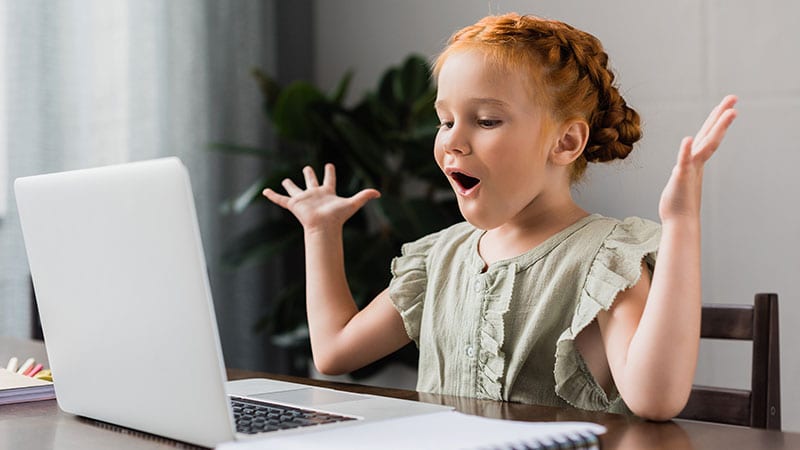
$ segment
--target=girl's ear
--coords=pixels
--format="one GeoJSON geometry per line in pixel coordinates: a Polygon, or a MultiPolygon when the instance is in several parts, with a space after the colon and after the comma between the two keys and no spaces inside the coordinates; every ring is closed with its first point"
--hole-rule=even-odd
{"type": "Polygon", "coordinates": [[[565,124],[563,130],[555,148],[551,155],[551,161],[556,164],[565,166],[570,164],[578,158],[582,153],[588,140],[589,130],[588,124],[582,120],[574,120],[565,124]]]}

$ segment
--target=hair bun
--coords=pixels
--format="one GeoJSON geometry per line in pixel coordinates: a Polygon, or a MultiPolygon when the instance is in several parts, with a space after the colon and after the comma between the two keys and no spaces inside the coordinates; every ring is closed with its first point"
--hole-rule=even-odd
{"type": "Polygon", "coordinates": [[[591,127],[589,137],[584,154],[588,162],[606,162],[627,157],[633,149],[633,144],[641,139],[642,134],[640,124],[640,118],[637,112],[628,106],[614,87],[610,88],[608,104],[602,105],[594,114],[591,121],[591,127]]]}

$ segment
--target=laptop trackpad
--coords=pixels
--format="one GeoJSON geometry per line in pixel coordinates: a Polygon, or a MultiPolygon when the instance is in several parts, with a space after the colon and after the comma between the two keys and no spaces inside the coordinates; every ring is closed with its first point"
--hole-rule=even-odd
{"type": "Polygon", "coordinates": [[[324,389],[307,388],[293,390],[280,392],[249,395],[247,397],[263,400],[309,407],[349,401],[362,400],[370,397],[357,394],[336,391],[324,389]]]}

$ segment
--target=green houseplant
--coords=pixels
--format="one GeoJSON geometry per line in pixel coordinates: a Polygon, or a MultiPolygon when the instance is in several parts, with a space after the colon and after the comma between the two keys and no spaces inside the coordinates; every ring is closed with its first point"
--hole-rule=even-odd
{"type": "MultiPolygon", "coordinates": [[[[319,171],[325,162],[336,164],[339,194],[349,196],[366,187],[376,187],[382,194],[381,198],[370,202],[344,225],[345,262],[348,279],[356,302],[361,308],[387,286],[391,276],[389,270],[391,259],[400,254],[401,245],[460,220],[454,196],[433,160],[432,152],[438,121],[433,106],[436,91],[431,82],[430,67],[423,58],[412,55],[398,66],[390,67],[382,76],[375,91],[369,92],[351,106],[344,103],[352,74],[346,74],[332,94],[327,95],[309,83],[298,81],[283,87],[259,70],[253,71],[264,97],[265,114],[280,143],[275,149],[257,149],[231,145],[217,145],[220,150],[256,155],[265,159],[266,172],[240,195],[222,206],[227,213],[238,214],[264,200],[260,192],[267,186],[279,189],[281,180],[288,177],[297,180],[303,166],[310,165],[319,171]]],[[[263,223],[234,238],[224,256],[225,262],[234,266],[281,257],[281,263],[295,265],[284,287],[272,297],[269,312],[256,323],[256,328],[272,335],[276,344],[309,354],[305,312],[302,227],[288,211],[273,212],[263,223]]],[[[416,364],[416,350],[410,346],[387,359],[416,364]]],[[[376,364],[357,371],[355,377],[370,375],[383,364],[376,364]]]]}

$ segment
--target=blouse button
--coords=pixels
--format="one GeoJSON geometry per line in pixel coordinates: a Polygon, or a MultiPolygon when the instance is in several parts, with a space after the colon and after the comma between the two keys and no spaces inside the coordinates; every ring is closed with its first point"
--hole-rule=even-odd
{"type": "Polygon", "coordinates": [[[479,293],[483,291],[484,287],[483,283],[481,279],[476,279],[474,283],[474,291],[477,293],[479,293]]]}
{"type": "Polygon", "coordinates": [[[473,358],[475,354],[474,348],[472,346],[468,346],[466,350],[466,354],[469,358],[473,358]]]}

